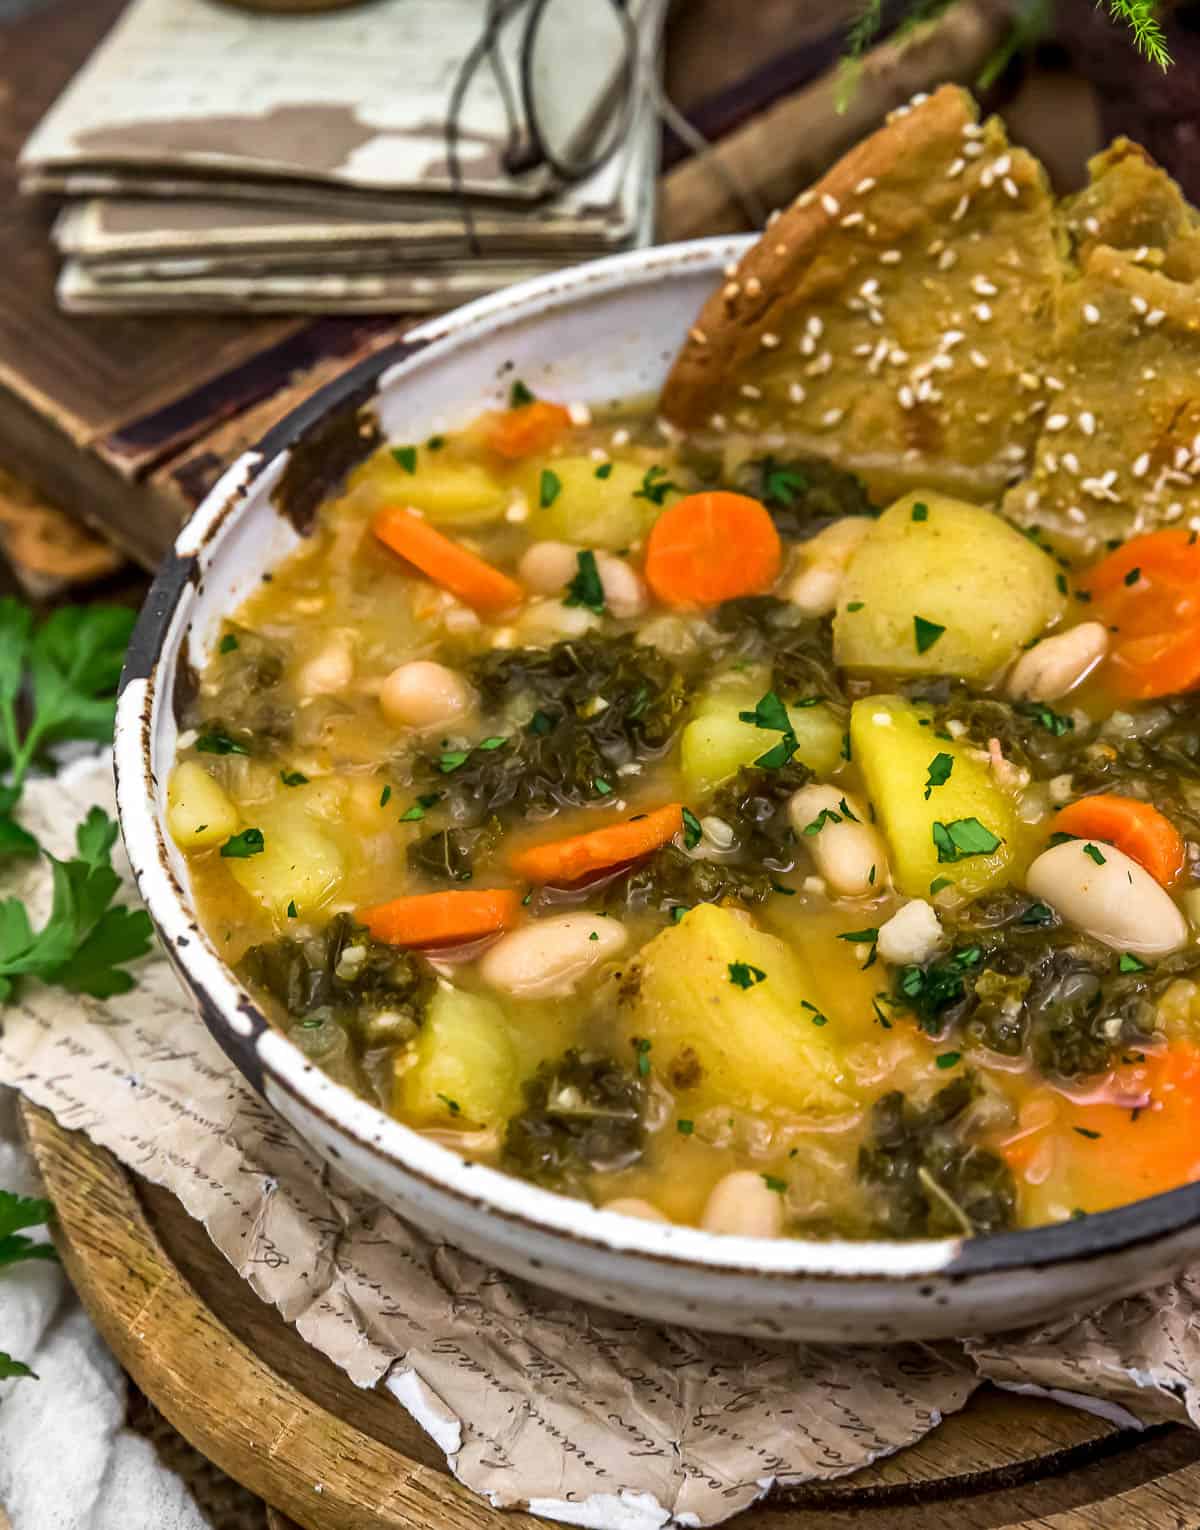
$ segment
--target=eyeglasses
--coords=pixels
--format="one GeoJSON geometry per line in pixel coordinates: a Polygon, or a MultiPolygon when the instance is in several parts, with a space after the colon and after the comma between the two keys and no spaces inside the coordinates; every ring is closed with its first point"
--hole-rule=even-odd
{"type": "Polygon", "coordinates": [[[450,98],[445,131],[448,169],[452,190],[459,204],[472,253],[480,254],[470,200],[465,189],[461,150],[463,106],[477,70],[486,62],[494,78],[507,123],[507,141],[499,159],[502,170],[514,177],[542,171],[548,190],[578,183],[598,171],[626,141],[637,108],[638,34],[624,0],[488,0],[484,29],[462,62],[450,98]],[[562,88],[563,59],[570,59],[570,90],[562,88]]]}

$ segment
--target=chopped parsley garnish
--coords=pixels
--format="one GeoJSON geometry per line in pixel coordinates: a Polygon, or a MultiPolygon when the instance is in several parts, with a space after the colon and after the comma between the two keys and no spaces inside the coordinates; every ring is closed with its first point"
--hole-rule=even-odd
{"type": "Polygon", "coordinates": [[[586,549],[577,552],[577,572],[567,584],[563,604],[569,607],[585,607],[600,616],[605,610],[605,593],[598,570],[594,551],[586,549]]]}
{"type": "Polygon", "coordinates": [[[940,863],[953,863],[973,856],[991,854],[1004,842],[974,817],[951,821],[947,823],[935,822],[932,826],[932,838],[937,851],[937,858],[940,863]]]}
{"type": "Polygon", "coordinates": [[[651,1039],[634,1037],[632,1042],[636,1055],[636,1069],[640,1077],[647,1077],[650,1071],[650,1062],[649,1055],[652,1045],[651,1039]]]}
{"type": "Polygon", "coordinates": [[[919,654],[927,652],[937,641],[945,631],[945,626],[927,620],[919,616],[914,616],[914,633],[916,649],[919,654]]]}
{"type": "Polygon", "coordinates": [[[1075,723],[1071,717],[1058,713],[1049,707],[1038,703],[1019,703],[1016,708],[1018,712],[1033,719],[1038,725],[1056,737],[1061,737],[1074,731],[1075,723]]]}
{"type": "Polygon", "coordinates": [[[280,780],[286,787],[297,787],[308,783],[309,778],[300,771],[280,770],[280,780]]]}
{"type": "Polygon", "coordinates": [[[700,842],[703,836],[703,830],[700,821],[690,809],[683,807],[682,813],[684,841],[686,849],[694,849],[700,842]]]}
{"type": "Polygon", "coordinates": [[[855,944],[876,944],[879,933],[879,927],[869,927],[860,930],[840,933],[837,938],[844,941],[855,944]]]}
{"type": "Polygon", "coordinates": [[[445,437],[441,435],[432,435],[425,443],[427,451],[436,451],[442,449],[445,444],[445,437]]]}
{"type": "Polygon", "coordinates": [[[1118,967],[1120,973],[1135,973],[1147,970],[1147,964],[1131,953],[1125,952],[1120,956],[1118,967]]]}
{"type": "Polygon", "coordinates": [[[561,480],[557,474],[549,469],[542,469],[539,479],[539,506],[543,509],[550,507],[558,497],[562,487],[561,480]]]}
{"type": "Polygon", "coordinates": [[[664,505],[666,495],[671,491],[679,492],[678,486],[670,480],[667,469],[657,464],[647,469],[640,488],[634,491],[633,498],[645,499],[654,505],[660,507],[664,505]]]}
{"type": "Polygon", "coordinates": [[[589,940],[594,942],[599,940],[599,936],[597,931],[592,931],[589,936],[589,940]]]}
{"type": "Polygon", "coordinates": [[[791,731],[791,723],[786,707],[776,692],[768,691],[756,704],[753,711],[739,711],[739,720],[759,728],[783,732],[791,731]]]}
{"type": "Polygon", "coordinates": [[[417,452],[415,446],[405,446],[392,449],[391,455],[404,471],[411,475],[416,472],[417,452]]]}
{"type": "Polygon", "coordinates": [[[555,719],[539,708],[534,712],[527,725],[527,732],[539,736],[544,736],[550,733],[555,728],[555,719]]]}
{"type": "Polygon", "coordinates": [[[808,836],[813,836],[819,833],[827,823],[839,823],[843,820],[838,813],[829,809],[822,809],[814,820],[804,827],[803,833],[808,836]]]}
{"type": "Polygon", "coordinates": [[[226,633],[222,638],[218,646],[219,653],[223,655],[238,650],[239,646],[239,641],[235,634],[231,633],[226,633]]]}
{"type": "Polygon", "coordinates": [[[828,1017],[807,1000],[801,1000],[801,1007],[810,1012],[811,1023],[816,1026],[821,1027],[825,1026],[828,1022],[828,1017]]]}
{"type": "Polygon", "coordinates": [[[422,795],[400,816],[399,822],[405,822],[418,821],[424,818],[427,809],[433,806],[440,800],[441,794],[436,792],[422,795]]]}
{"type": "Polygon", "coordinates": [[[809,479],[803,472],[776,464],[773,458],[769,456],[763,461],[763,496],[765,500],[772,501],[785,508],[793,508],[797,495],[809,489],[809,479]]]}
{"type": "Polygon", "coordinates": [[[1083,853],[1087,856],[1097,865],[1102,865],[1106,864],[1106,857],[1095,844],[1088,842],[1083,848],[1083,853]]]}
{"type": "Polygon", "coordinates": [[[785,896],[796,896],[796,890],[774,881],[770,884],[773,891],[778,894],[785,896]]]}
{"type": "Polygon", "coordinates": [[[535,401],[535,394],[518,378],[511,385],[509,395],[509,407],[514,409],[524,407],[535,401]]]}
{"type": "Polygon", "coordinates": [[[928,800],[934,788],[944,785],[950,778],[953,768],[954,761],[953,756],[945,752],[938,752],[929,764],[923,799],[928,800]]]}
{"type": "Polygon", "coordinates": [[[746,990],[764,981],[767,975],[763,970],[745,962],[736,961],[728,965],[729,980],[733,985],[746,990]]]}
{"type": "Polygon", "coordinates": [[[609,478],[613,470],[613,463],[610,461],[599,464],[595,470],[594,476],[598,479],[605,480],[609,478]]]}
{"type": "Polygon", "coordinates": [[[490,752],[500,748],[508,742],[506,736],[488,736],[480,742],[474,747],[482,751],[490,752]]]}
{"type": "Polygon", "coordinates": [[[1103,1135],[1098,1131],[1079,1126],[1076,1126],[1072,1129],[1079,1135],[1090,1140],[1097,1140],[1103,1135]]]}
{"type": "Polygon", "coordinates": [[[928,507],[924,502],[917,502],[912,506],[911,519],[914,522],[922,522],[927,521],[929,512],[928,507]]]}
{"type": "Polygon", "coordinates": [[[387,784],[383,787],[379,801],[379,806],[382,807],[386,806],[392,795],[392,788],[390,784],[387,784]]]}
{"type": "Polygon", "coordinates": [[[677,1131],[680,1135],[688,1136],[693,1134],[694,1130],[694,1122],[689,1119],[679,1118],[676,1123],[677,1131]]]}
{"type": "Polygon", "coordinates": [[[945,876],[939,876],[932,880],[929,887],[929,892],[931,896],[935,895],[942,890],[953,885],[952,879],[945,876]]]}
{"type": "Polygon", "coordinates": [[[738,714],[740,720],[762,729],[781,732],[782,736],[780,742],[753,761],[756,766],[766,769],[780,769],[790,761],[797,747],[797,740],[791,725],[786,707],[776,692],[768,691],[756,704],[753,711],[742,711],[738,714]]]}
{"type": "Polygon", "coordinates": [[[451,773],[465,764],[470,754],[470,750],[466,749],[445,751],[438,757],[438,768],[443,773],[451,773]]]}
{"type": "Polygon", "coordinates": [[[770,1191],[781,1194],[785,1193],[787,1189],[787,1181],[766,1173],[761,1175],[765,1185],[770,1191]]]}
{"type": "Polygon", "coordinates": [[[289,919],[294,919],[298,918],[298,913],[297,906],[294,899],[288,902],[286,913],[289,919]]]}
{"type": "Polygon", "coordinates": [[[1034,902],[1021,916],[1018,923],[1027,926],[1036,926],[1053,922],[1055,916],[1052,909],[1044,903],[1034,902]]]}
{"type": "Polygon", "coordinates": [[[1065,596],[1068,592],[1068,586],[1066,578],[1064,574],[1060,572],[1056,575],[1056,586],[1059,592],[1065,596]]]}
{"type": "Polygon", "coordinates": [[[249,755],[250,751],[247,745],[220,730],[214,730],[200,735],[196,740],[194,746],[197,751],[222,755],[249,755]]]}
{"type": "Polygon", "coordinates": [[[460,1114],[461,1108],[460,1103],[448,1096],[442,1093],[438,1093],[436,1097],[445,1105],[452,1116],[456,1116],[460,1114]]]}
{"type": "Polygon", "coordinates": [[[602,778],[595,778],[592,783],[595,791],[601,796],[607,796],[612,794],[614,789],[610,783],[602,778]]]}
{"type": "Polygon", "coordinates": [[[1124,578],[1124,585],[1129,586],[1135,585],[1140,577],[1141,573],[1140,567],[1134,567],[1128,571],[1124,578]]]}
{"type": "Polygon", "coordinates": [[[688,905],[677,905],[671,909],[672,921],[677,924],[682,920],[691,907],[688,905]]]}
{"type": "Polygon", "coordinates": [[[844,795],[839,801],[838,806],[839,810],[844,818],[851,822],[861,822],[856,814],[852,811],[848,805],[844,795]]]}
{"type": "Polygon", "coordinates": [[[949,1051],[938,1055],[935,1060],[937,1069],[947,1070],[955,1066],[960,1062],[962,1053],[956,1051],[949,1051]]]}
{"type": "Polygon", "coordinates": [[[233,836],[222,845],[219,852],[221,857],[238,859],[249,858],[263,852],[265,845],[263,831],[253,826],[233,836]]]}
{"type": "Polygon", "coordinates": [[[849,602],[846,607],[847,613],[856,613],[864,608],[865,602],[860,600],[849,602]]]}

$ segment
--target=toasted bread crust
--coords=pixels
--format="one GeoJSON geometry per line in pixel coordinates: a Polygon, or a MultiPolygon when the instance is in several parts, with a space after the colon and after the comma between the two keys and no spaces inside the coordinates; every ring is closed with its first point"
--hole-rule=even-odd
{"type": "Polygon", "coordinates": [[[957,86],[944,85],[917,108],[893,114],[885,125],[846,154],[820,180],[771,223],[761,239],[746,252],[729,280],[707,300],[665,383],[659,406],[668,421],[685,428],[702,428],[718,408],[725,385],[762,346],[762,336],[778,327],[802,276],[842,217],[854,207],[862,183],[885,181],[900,163],[937,144],[948,150],[961,143],[964,128],[979,116],[972,98],[957,86]]]}

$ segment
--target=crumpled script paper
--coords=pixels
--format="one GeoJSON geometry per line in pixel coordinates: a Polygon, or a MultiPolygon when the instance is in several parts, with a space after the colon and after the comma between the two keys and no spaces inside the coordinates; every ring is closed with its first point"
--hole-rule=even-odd
{"type": "MultiPolygon", "coordinates": [[[[661,1327],[586,1306],[512,1279],[424,1236],[333,1173],[253,1094],[194,1016],[165,960],[152,956],[141,967],[136,991],[108,1003],[72,999],[30,983],[0,1017],[0,1082],[15,1085],[69,1128],[82,1130],[140,1174],[173,1190],[246,1281],[362,1387],[382,1382],[431,1433],[460,1481],[500,1506],[525,1505],[550,1517],[601,1528],[716,1524],[760,1498],[774,1485],[842,1476],[921,1437],[965,1403],[982,1378],[1062,1397],[1124,1423],[1200,1419],[1200,1295],[1200,1276],[1081,1320],[993,1343],[860,1349],[756,1342],[661,1327]]],[[[26,790],[25,821],[46,847],[61,855],[70,849],[70,827],[95,801],[113,807],[107,762],[85,762],[26,790]]],[[[48,902],[48,876],[35,864],[12,887],[40,914],[48,902]]]]}

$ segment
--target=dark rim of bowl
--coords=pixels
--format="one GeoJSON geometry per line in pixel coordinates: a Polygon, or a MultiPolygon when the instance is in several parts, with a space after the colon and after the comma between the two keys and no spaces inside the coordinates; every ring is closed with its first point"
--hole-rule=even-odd
{"type": "MultiPolygon", "coordinates": [[[[1152,1245],[1200,1225],[1200,1180],[1103,1212],[1086,1214],[1063,1223],[965,1238],[957,1255],[938,1272],[888,1279],[957,1279],[1078,1262],[1152,1245]]],[[[432,334],[416,339],[403,339],[361,361],[306,399],[275,425],[246,452],[259,458],[240,493],[284,451],[292,448],[335,409],[348,403],[356,393],[374,394],[381,374],[417,354],[440,336],[432,334]]],[[[132,680],[151,678],[178,602],[197,568],[198,554],[181,556],[172,550],[160,566],[134,628],[120,682],[121,693],[132,680]]],[[[203,992],[204,1008],[227,1029],[227,1021],[203,992]]],[[[265,1029],[270,1023],[257,1009],[251,1018],[265,1029]]],[[[194,978],[184,973],[188,986],[196,990],[194,978]]],[[[731,1267],[711,1266],[714,1275],[731,1267]]],[[[224,518],[208,535],[219,534],[224,518]]],[[[281,1079],[277,1085],[293,1092],[281,1079]]]]}

